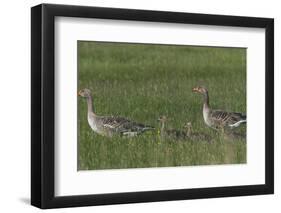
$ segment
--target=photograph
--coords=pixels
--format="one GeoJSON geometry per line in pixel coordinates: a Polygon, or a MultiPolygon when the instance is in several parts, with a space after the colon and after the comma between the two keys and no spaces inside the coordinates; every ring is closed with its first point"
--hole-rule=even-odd
{"type": "MultiPolygon", "coordinates": [[[[187,200],[274,194],[274,142],[275,104],[274,95],[274,18],[264,17],[254,13],[240,14],[234,12],[209,11],[210,5],[200,13],[190,10],[159,9],[120,7],[102,7],[91,5],[69,5],[44,3],[31,7],[31,80],[31,126],[30,175],[31,182],[30,204],[42,209],[187,200]]],[[[247,202],[249,209],[257,202],[247,202]]]]}
{"type": "Polygon", "coordinates": [[[77,148],[78,171],[85,170],[93,170],[168,167],[238,164],[247,164],[247,148],[246,135],[247,120],[246,115],[247,108],[246,104],[247,48],[202,46],[166,44],[126,43],[78,40],[77,45],[77,65],[78,87],[77,120],[78,133],[77,148]]]}

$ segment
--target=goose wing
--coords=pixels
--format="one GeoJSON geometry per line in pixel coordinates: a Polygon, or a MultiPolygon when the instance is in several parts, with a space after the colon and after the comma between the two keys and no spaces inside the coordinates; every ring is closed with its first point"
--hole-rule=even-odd
{"type": "Polygon", "coordinates": [[[147,130],[151,130],[155,128],[154,127],[145,125],[143,124],[132,121],[126,118],[120,117],[116,117],[113,116],[109,117],[103,117],[103,127],[105,128],[109,128],[113,130],[122,134],[123,135],[129,135],[133,134],[134,135],[142,132],[147,130]]]}
{"type": "Polygon", "coordinates": [[[211,118],[214,122],[216,124],[222,126],[228,125],[230,126],[238,124],[238,125],[241,123],[246,122],[246,116],[241,113],[233,112],[228,112],[220,110],[213,110],[210,114],[211,118]]]}

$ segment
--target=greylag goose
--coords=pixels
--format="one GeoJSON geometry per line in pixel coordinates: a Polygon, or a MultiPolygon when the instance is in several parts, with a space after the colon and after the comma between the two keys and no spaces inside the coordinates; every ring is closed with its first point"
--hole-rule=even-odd
{"type": "Polygon", "coordinates": [[[208,135],[204,133],[200,132],[193,132],[193,130],[191,122],[187,122],[184,126],[185,130],[186,128],[186,133],[189,138],[194,141],[204,141],[211,142],[212,140],[212,138],[208,135]]]}
{"type": "Polygon", "coordinates": [[[154,127],[135,122],[122,117],[108,116],[100,116],[96,114],[93,110],[93,104],[91,92],[89,89],[83,89],[78,92],[79,97],[80,96],[86,98],[88,110],[87,115],[88,122],[93,131],[101,135],[111,137],[114,135],[118,135],[131,137],[136,136],[146,131],[152,130],[156,129],[154,127]]]}
{"type": "Polygon", "coordinates": [[[158,120],[161,124],[160,133],[161,139],[164,139],[165,137],[177,139],[182,139],[187,138],[187,136],[186,132],[175,129],[167,129],[165,128],[165,124],[167,120],[167,117],[165,116],[160,116],[158,119],[158,120]]]}
{"type": "Polygon", "coordinates": [[[246,116],[241,113],[233,112],[228,112],[220,110],[214,110],[210,108],[208,91],[206,88],[202,87],[194,87],[192,90],[193,92],[202,94],[204,99],[203,110],[203,116],[205,124],[210,127],[216,129],[224,129],[225,127],[234,128],[240,126],[240,124],[245,123],[246,123],[246,116]]]}

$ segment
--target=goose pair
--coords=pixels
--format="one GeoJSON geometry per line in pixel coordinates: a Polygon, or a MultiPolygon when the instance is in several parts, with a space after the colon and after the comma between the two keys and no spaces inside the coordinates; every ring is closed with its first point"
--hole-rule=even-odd
{"type": "Polygon", "coordinates": [[[93,110],[93,103],[91,91],[88,89],[83,89],[78,92],[78,95],[86,99],[87,103],[87,119],[90,126],[92,130],[98,134],[109,137],[116,135],[131,137],[133,137],[140,134],[145,132],[148,131],[154,130],[154,127],[139,123],[130,120],[126,118],[113,116],[100,116],[96,114],[93,110]]]}
{"type": "Polygon", "coordinates": [[[193,92],[198,93],[203,95],[203,116],[205,124],[210,127],[216,129],[220,129],[225,130],[223,129],[227,127],[231,129],[232,129],[241,125],[242,124],[247,122],[246,117],[246,116],[241,113],[235,112],[228,112],[221,110],[215,110],[210,107],[209,102],[209,97],[208,90],[204,87],[194,87],[192,90],[193,92]]]}

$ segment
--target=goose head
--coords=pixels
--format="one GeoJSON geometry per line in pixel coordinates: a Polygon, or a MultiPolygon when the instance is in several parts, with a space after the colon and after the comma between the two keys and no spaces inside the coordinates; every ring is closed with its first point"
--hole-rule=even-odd
{"type": "Polygon", "coordinates": [[[208,91],[205,87],[199,86],[198,87],[194,87],[192,90],[192,92],[197,93],[203,94],[207,94],[208,92],[208,91]]]}
{"type": "Polygon", "coordinates": [[[85,88],[86,89],[81,89],[78,93],[79,96],[86,98],[90,98],[91,96],[91,91],[89,89],[85,88]]]}
{"type": "Polygon", "coordinates": [[[157,120],[162,123],[166,122],[167,121],[167,117],[163,115],[164,116],[160,116],[157,120]]]}
{"type": "Polygon", "coordinates": [[[192,128],[192,126],[191,122],[186,122],[188,123],[185,123],[183,127],[188,129],[191,128],[192,128]]]}
{"type": "Polygon", "coordinates": [[[185,128],[189,136],[191,134],[192,130],[192,123],[190,122],[186,122],[188,123],[185,123],[183,127],[185,128]]]}

